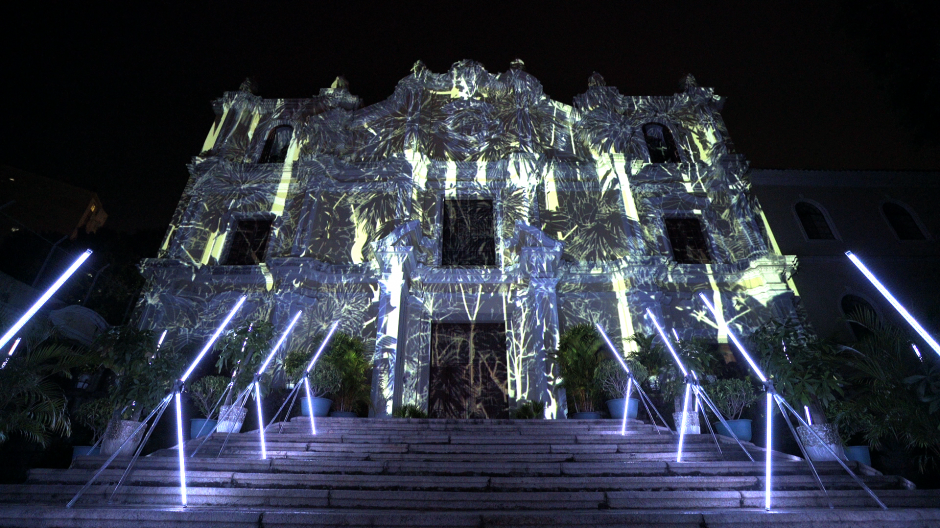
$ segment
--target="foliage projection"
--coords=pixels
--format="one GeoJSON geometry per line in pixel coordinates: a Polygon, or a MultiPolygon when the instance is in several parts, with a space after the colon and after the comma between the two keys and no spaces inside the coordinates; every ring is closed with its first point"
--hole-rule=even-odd
{"type": "Polygon", "coordinates": [[[432,341],[429,392],[429,416],[439,418],[507,418],[509,413],[507,400],[505,354],[505,327],[501,324],[456,324],[436,323],[432,329],[432,341]]]}
{"type": "Polygon", "coordinates": [[[720,112],[723,99],[688,76],[680,92],[670,96],[626,96],[595,73],[572,105],[552,100],[519,59],[503,73],[492,73],[476,62],[464,59],[442,74],[429,71],[419,60],[385,101],[364,107],[343,78],[306,99],[265,99],[247,90],[228,92],[214,103],[217,118],[200,153],[189,166],[190,176],[158,257],[140,266],[148,285],[134,315],[142,328],[163,333],[174,348],[204,340],[242,293],[249,298],[233,325],[265,320],[280,329],[298,309],[305,314],[282,350],[313,351],[316,337],[338,319],[341,331],[363,340],[371,368],[371,412],[384,417],[409,404],[445,416],[501,416],[524,401],[546,403],[546,417],[566,414],[563,380],[547,352],[557,348],[561,331],[579,324],[601,324],[625,353],[636,349],[632,334],[653,331],[644,315],[647,307],[684,337],[723,342],[727,339],[694,295],[705,290],[735,330],[748,332],[770,317],[786,318],[794,315],[793,295],[781,276],[793,258],[771,253],[756,221],[760,210],[748,195],[747,162],[732,149],[720,112]],[[478,337],[444,341],[432,329],[438,324],[503,325],[500,362],[473,363],[468,359],[478,337]],[[700,227],[685,255],[677,255],[666,222],[668,218],[687,219],[700,227]],[[490,388],[458,380],[483,380],[474,369],[499,371],[490,388]]]}

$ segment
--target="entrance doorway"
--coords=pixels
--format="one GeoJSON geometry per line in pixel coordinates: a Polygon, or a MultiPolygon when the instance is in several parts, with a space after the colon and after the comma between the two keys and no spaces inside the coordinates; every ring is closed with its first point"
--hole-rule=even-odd
{"type": "Polygon", "coordinates": [[[508,388],[506,358],[506,331],[504,323],[432,323],[431,336],[429,392],[429,416],[436,418],[508,418],[508,388]]]}

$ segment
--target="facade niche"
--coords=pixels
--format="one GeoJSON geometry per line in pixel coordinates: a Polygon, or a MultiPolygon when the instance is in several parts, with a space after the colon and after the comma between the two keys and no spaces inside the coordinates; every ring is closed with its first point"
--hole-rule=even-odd
{"type": "Polygon", "coordinates": [[[642,128],[651,163],[676,163],[680,162],[678,151],[670,130],[666,126],[656,123],[644,124],[642,128]]]}
{"type": "Polygon", "coordinates": [[[695,218],[665,218],[665,225],[675,261],[680,264],[706,264],[711,262],[708,247],[700,221],[695,218]]]}
{"type": "Polygon", "coordinates": [[[925,240],[926,237],[909,211],[905,208],[897,203],[887,202],[881,207],[886,218],[900,240],[925,240]]]}
{"type": "Polygon", "coordinates": [[[798,202],[795,207],[796,212],[801,224],[808,239],[813,240],[833,240],[836,238],[823,212],[817,207],[807,202],[798,202]]]}
{"type": "Polygon", "coordinates": [[[443,204],[442,220],[442,266],[484,267],[496,265],[494,208],[492,200],[445,200],[443,204]]]}
{"type": "Polygon", "coordinates": [[[288,125],[282,125],[276,127],[270,131],[259,159],[259,163],[283,163],[286,159],[287,154],[293,134],[293,128],[288,125]]]}
{"type": "Polygon", "coordinates": [[[272,224],[272,219],[246,219],[237,221],[236,229],[232,232],[233,237],[227,255],[222,264],[227,265],[255,265],[263,262],[270,235],[272,224]]]}

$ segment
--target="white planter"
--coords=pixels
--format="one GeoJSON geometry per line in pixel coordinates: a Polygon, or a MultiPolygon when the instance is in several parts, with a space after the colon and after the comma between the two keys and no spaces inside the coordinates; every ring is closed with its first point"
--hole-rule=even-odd
{"type": "MultiPolygon", "coordinates": [[[[699,419],[699,414],[695,412],[688,412],[686,416],[686,428],[685,430],[686,434],[700,434],[701,430],[699,419]]],[[[676,425],[676,432],[681,434],[682,420],[682,411],[673,413],[674,422],[676,425]]]]}
{"type": "Polygon", "coordinates": [[[234,406],[228,406],[222,405],[219,415],[218,424],[215,430],[216,432],[229,433],[229,432],[236,433],[240,432],[248,410],[244,408],[234,408],[234,406]]]}
{"type": "Polygon", "coordinates": [[[841,440],[834,425],[826,423],[827,424],[814,424],[811,426],[818,436],[822,438],[823,442],[815,435],[811,433],[807,427],[801,425],[797,427],[797,432],[804,447],[811,460],[816,461],[835,461],[836,459],[830,451],[834,452],[839,459],[846,460],[843,449],[841,440]]]}
{"type": "Polygon", "coordinates": [[[109,456],[115,453],[120,447],[120,456],[132,456],[143,437],[144,433],[144,429],[139,430],[135,437],[121,448],[121,444],[132,435],[135,430],[141,425],[141,422],[130,420],[111,420],[103,436],[100,451],[101,455],[105,455],[109,456]]]}

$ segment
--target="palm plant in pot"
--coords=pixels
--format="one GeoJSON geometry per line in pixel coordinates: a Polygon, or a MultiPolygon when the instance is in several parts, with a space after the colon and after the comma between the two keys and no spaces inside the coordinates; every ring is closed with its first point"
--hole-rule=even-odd
{"type": "MultiPolygon", "coordinates": [[[[214,350],[218,355],[216,366],[219,373],[229,377],[233,386],[219,410],[219,417],[216,432],[240,432],[248,411],[243,405],[237,405],[236,397],[248,388],[253,382],[255,373],[270,350],[274,329],[273,325],[266,321],[244,322],[224,333],[215,344],[214,350]]],[[[270,372],[265,374],[270,378],[270,372]]]]}
{"type": "MultiPolygon", "coordinates": [[[[309,401],[305,395],[301,401],[301,410],[303,416],[323,417],[328,415],[332,402],[327,396],[333,394],[340,388],[341,380],[340,373],[332,363],[326,358],[321,358],[307,377],[311,395],[309,401]]],[[[311,358],[311,352],[296,349],[289,352],[283,362],[284,371],[291,384],[302,383],[304,371],[311,358]]]]}
{"type": "Polygon", "coordinates": [[[333,392],[335,408],[329,416],[342,417],[357,417],[363,406],[368,409],[370,397],[371,383],[371,366],[366,358],[365,345],[361,339],[338,331],[333,337],[329,345],[329,351],[324,359],[336,369],[339,374],[340,383],[338,388],[333,392]]]}
{"type": "Polygon", "coordinates": [[[229,378],[224,376],[209,376],[202,377],[190,383],[187,390],[196,409],[202,418],[191,418],[190,437],[192,439],[210,434],[215,431],[218,421],[210,418],[216,406],[229,384],[229,378]]]}
{"type": "Polygon", "coordinates": [[[912,473],[928,474],[940,467],[940,360],[934,355],[924,353],[922,361],[913,352],[911,338],[906,332],[879,319],[870,311],[860,311],[849,315],[849,321],[866,328],[867,333],[851,347],[847,347],[842,359],[847,379],[852,383],[846,390],[846,396],[833,413],[841,427],[853,431],[871,447],[878,450],[889,471],[902,473],[907,471],[906,463],[910,462],[912,473]]]}
{"type": "MultiPolygon", "coordinates": [[[[180,372],[181,356],[169,347],[157,349],[153,332],[126,326],[113,327],[99,336],[93,346],[100,356],[103,365],[113,373],[108,395],[114,412],[102,440],[101,455],[112,455],[139,428],[141,419],[157,406],[171,389],[180,372]]],[[[143,434],[142,430],[120,450],[123,455],[133,454],[143,434]]]]}
{"type": "MultiPolygon", "coordinates": [[[[611,417],[617,419],[622,419],[626,402],[625,397],[630,378],[626,372],[616,360],[609,359],[601,361],[595,372],[595,382],[599,387],[607,400],[606,404],[611,417]]],[[[631,359],[626,359],[627,364],[636,379],[640,384],[648,378],[648,373],[645,367],[638,362],[631,359]]],[[[638,416],[639,398],[631,397],[627,409],[627,418],[634,419],[638,416]]]]}
{"type": "Polygon", "coordinates": [[[842,458],[842,443],[835,425],[827,421],[825,409],[842,394],[845,383],[841,359],[844,354],[844,347],[820,339],[807,333],[796,322],[771,320],[762,325],[748,337],[753,351],[760,358],[761,368],[769,375],[777,392],[796,410],[803,410],[811,416],[812,431],[803,426],[797,427],[797,432],[811,460],[833,460],[833,453],[842,458]]]}
{"type": "Polygon", "coordinates": [[[732,431],[741,441],[750,441],[752,437],[751,420],[741,418],[743,411],[758,400],[759,396],[752,383],[746,379],[732,379],[719,379],[705,387],[706,391],[718,409],[722,413],[731,432],[719,421],[713,423],[716,432],[730,437],[732,431]]]}
{"type": "Polygon", "coordinates": [[[78,423],[92,431],[91,445],[73,445],[73,459],[78,456],[99,454],[100,450],[98,444],[102,437],[112,416],[113,410],[113,405],[109,398],[98,398],[85,402],[79,407],[75,413],[75,418],[78,423]]]}
{"type": "Polygon", "coordinates": [[[548,352],[548,357],[556,363],[562,380],[557,387],[565,389],[569,407],[574,407],[575,412],[570,418],[583,419],[596,419],[601,417],[595,410],[595,401],[601,396],[601,391],[595,380],[596,370],[603,359],[604,345],[596,329],[590,324],[578,324],[567,329],[560,337],[558,350],[548,352]]]}

